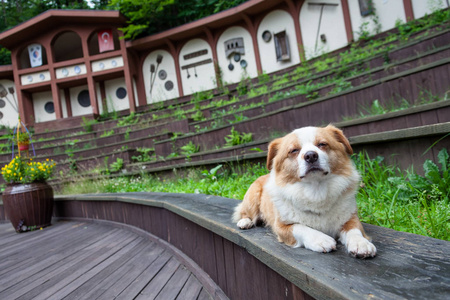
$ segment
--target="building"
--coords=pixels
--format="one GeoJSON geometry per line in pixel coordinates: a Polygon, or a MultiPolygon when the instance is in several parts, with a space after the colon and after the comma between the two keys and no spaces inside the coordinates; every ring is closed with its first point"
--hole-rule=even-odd
{"type": "MultiPolygon", "coordinates": [[[[133,111],[148,104],[216,88],[218,82],[235,83],[246,77],[254,78],[263,73],[271,73],[295,66],[307,59],[344,47],[357,38],[362,31],[386,31],[395,27],[396,22],[403,22],[421,17],[435,8],[421,0],[373,0],[376,18],[375,23],[368,0],[250,0],[237,7],[167,31],[132,41],[122,40],[119,28],[126,24],[126,19],[116,11],[51,10],[0,34],[0,44],[11,51],[12,66],[0,66],[0,124],[9,126],[16,125],[18,113],[27,125],[43,128],[79,125],[81,116],[90,117],[114,111],[133,111]]],[[[448,7],[448,2],[434,0],[440,9],[448,7]]]]}

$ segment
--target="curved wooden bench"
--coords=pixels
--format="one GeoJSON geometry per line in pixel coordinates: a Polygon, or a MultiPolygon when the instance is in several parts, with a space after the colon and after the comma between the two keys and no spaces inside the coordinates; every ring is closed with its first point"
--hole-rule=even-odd
{"type": "Polygon", "coordinates": [[[293,249],[277,242],[273,234],[265,228],[256,228],[245,231],[239,230],[230,220],[232,210],[239,201],[220,197],[191,194],[141,193],[125,193],[123,194],[106,194],[63,196],[55,197],[55,217],[82,218],[109,220],[127,224],[143,229],[172,244],[196,262],[221,288],[232,299],[362,299],[444,299],[450,294],[450,259],[448,253],[450,242],[439,240],[365,224],[366,231],[371,235],[378,250],[378,256],[372,259],[361,260],[350,257],[340,244],[337,251],[325,255],[300,248],[293,249]]]}

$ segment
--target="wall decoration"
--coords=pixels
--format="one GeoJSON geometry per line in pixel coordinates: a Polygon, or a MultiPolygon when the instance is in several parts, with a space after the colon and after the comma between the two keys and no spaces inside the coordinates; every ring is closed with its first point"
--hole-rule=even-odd
{"type": "Polygon", "coordinates": [[[3,114],[4,113],[0,112],[0,120],[3,119],[3,114]]]}
{"type": "Polygon", "coordinates": [[[127,92],[125,88],[121,87],[119,87],[116,91],[116,97],[119,99],[123,99],[127,96],[127,92]]]}
{"type": "Polygon", "coordinates": [[[98,39],[99,51],[100,53],[114,50],[114,46],[113,35],[112,29],[106,29],[98,31],[97,36],[98,34],[98,39]]]}
{"type": "Polygon", "coordinates": [[[40,74],[39,77],[41,80],[45,80],[45,75],[44,74],[40,74]]]}
{"type": "Polygon", "coordinates": [[[4,108],[6,106],[6,102],[4,100],[0,99],[0,108],[4,108]]]}
{"type": "Polygon", "coordinates": [[[183,70],[187,70],[187,78],[189,78],[192,76],[189,73],[189,69],[192,68],[194,68],[195,76],[196,77],[198,76],[196,71],[196,67],[202,65],[212,63],[212,59],[208,59],[194,63],[182,66],[181,69],[183,70]]]}
{"type": "Polygon", "coordinates": [[[69,75],[69,71],[65,68],[63,70],[62,68],[62,72],[61,70],[63,76],[67,77],[69,75]]]}
{"type": "Polygon", "coordinates": [[[28,76],[27,77],[28,82],[31,82],[29,83],[33,82],[33,77],[30,75],[28,76]]]}
{"type": "Polygon", "coordinates": [[[166,90],[169,91],[171,91],[174,87],[174,85],[172,81],[170,80],[168,80],[165,84],[165,86],[164,84],[166,90]]]}
{"type": "Polygon", "coordinates": [[[42,46],[39,44],[32,44],[28,46],[28,48],[30,63],[31,67],[35,67],[42,66],[42,46]]]}
{"type": "Polygon", "coordinates": [[[265,42],[269,42],[271,39],[272,37],[272,33],[271,35],[270,31],[267,30],[262,33],[262,37],[265,42]]]}
{"type": "Polygon", "coordinates": [[[54,103],[51,101],[47,102],[44,106],[44,109],[47,113],[52,114],[55,112],[54,107],[54,103]]]}
{"type": "Polygon", "coordinates": [[[241,67],[245,69],[248,65],[246,60],[241,60],[240,63],[241,67]]]}
{"type": "Polygon", "coordinates": [[[75,66],[74,69],[75,74],[80,74],[81,72],[81,68],[79,66],[75,66]]]}
{"type": "Polygon", "coordinates": [[[240,38],[236,38],[230,39],[224,42],[225,48],[225,53],[227,58],[236,53],[244,55],[245,53],[244,41],[242,37],[238,37],[240,38]]]}
{"type": "MultiPolygon", "coordinates": [[[[163,55],[159,54],[158,54],[156,58],[156,64],[157,62],[156,68],[154,64],[151,64],[150,67],[150,95],[152,94],[153,86],[155,81],[159,66],[162,63],[163,59],[163,55]]],[[[161,71],[163,71],[162,69],[161,71]]]]}
{"type": "Polygon", "coordinates": [[[207,49],[202,49],[204,50],[200,50],[195,52],[189,53],[183,56],[184,59],[187,60],[204,55],[205,55],[209,52],[208,51],[207,49]]]}
{"type": "Polygon", "coordinates": [[[367,16],[373,13],[373,7],[372,0],[359,0],[359,2],[360,12],[361,16],[367,16]]]}
{"type": "Polygon", "coordinates": [[[241,58],[241,55],[239,53],[235,53],[234,56],[234,60],[235,62],[239,62],[241,58]]]}
{"type": "Polygon", "coordinates": [[[18,105],[17,100],[15,96],[15,91],[13,87],[9,87],[8,90],[1,84],[0,85],[0,100],[1,100],[0,104],[0,108],[6,107],[5,106],[6,102],[2,99],[4,98],[11,106],[17,113],[18,111],[18,105]],[[10,95],[11,94],[13,101],[10,100],[8,96],[8,91],[10,95]]]}
{"type": "Polygon", "coordinates": [[[231,60],[228,66],[228,68],[230,71],[234,70],[234,66],[231,62],[231,60]]]}
{"type": "Polygon", "coordinates": [[[167,72],[164,70],[160,70],[158,74],[158,76],[161,80],[165,80],[167,77],[167,72]]]}
{"type": "Polygon", "coordinates": [[[275,49],[276,53],[277,61],[283,61],[290,60],[290,52],[288,36],[286,35],[286,31],[281,31],[281,32],[274,34],[275,49]]]}
{"type": "Polygon", "coordinates": [[[112,66],[115,67],[117,66],[117,61],[116,60],[112,60],[111,63],[112,66]]]}
{"type": "Polygon", "coordinates": [[[84,107],[88,107],[91,106],[89,92],[88,90],[82,90],[78,95],[77,99],[80,106],[84,107]]]}
{"type": "Polygon", "coordinates": [[[105,67],[104,63],[102,62],[100,63],[99,64],[99,68],[103,70],[105,67]]]}

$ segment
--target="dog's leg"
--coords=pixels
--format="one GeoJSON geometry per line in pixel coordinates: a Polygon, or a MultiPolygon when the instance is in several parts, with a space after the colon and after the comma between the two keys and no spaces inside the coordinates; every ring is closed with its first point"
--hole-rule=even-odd
{"type": "Polygon", "coordinates": [[[235,209],[233,216],[233,220],[239,228],[243,229],[247,229],[251,228],[256,225],[259,220],[260,216],[260,209],[263,187],[268,176],[262,176],[255,181],[249,188],[245,195],[243,201],[235,209]]]}
{"type": "Polygon", "coordinates": [[[350,220],[345,223],[340,233],[339,241],[344,245],[345,245],[348,253],[355,257],[361,258],[374,257],[376,254],[376,247],[370,242],[370,238],[365,233],[362,225],[358,217],[357,213],[355,213],[350,220]]]}
{"type": "Polygon", "coordinates": [[[279,241],[283,242],[291,246],[296,247],[304,247],[307,249],[317,252],[321,252],[325,253],[330,252],[336,249],[336,240],[333,238],[319,231],[303,225],[299,224],[294,224],[286,225],[281,222],[277,221],[274,226],[274,230],[278,237],[279,241]]]}

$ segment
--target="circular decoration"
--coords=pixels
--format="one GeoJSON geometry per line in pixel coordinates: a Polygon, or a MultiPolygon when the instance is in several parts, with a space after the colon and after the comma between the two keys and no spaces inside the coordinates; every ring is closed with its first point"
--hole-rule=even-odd
{"type": "Polygon", "coordinates": [[[44,110],[48,113],[50,114],[54,113],[55,109],[54,111],[54,103],[51,101],[47,102],[44,106],[44,110]]]}
{"type": "Polygon", "coordinates": [[[103,70],[105,67],[104,63],[102,62],[100,63],[99,64],[99,68],[103,70]]]}
{"type": "Polygon", "coordinates": [[[117,64],[116,60],[112,60],[111,63],[112,66],[115,67],[117,66],[117,64]]]}
{"type": "Polygon", "coordinates": [[[246,60],[241,60],[240,64],[242,68],[246,68],[247,66],[248,65],[246,60]]]}
{"type": "Polygon", "coordinates": [[[30,75],[28,76],[27,77],[28,82],[30,82],[30,84],[33,80],[33,77],[30,75]]]}
{"type": "Polygon", "coordinates": [[[116,97],[119,99],[123,99],[127,96],[127,92],[125,88],[121,87],[119,87],[116,91],[116,97]]]}
{"type": "Polygon", "coordinates": [[[234,70],[234,65],[230,62],[229,66],[228,64],[228,68],[230,71],[234,70]]]}
{"type": "Polygon", "coordinates": [[[5,106],[6,104],[4,100],[0,99],[0,108],[6,107],[5,106]]]}
{"type": "Polygon", "coordinates": [[[41,80],[45,80],[45,75],[44,74],[40,74],[39,77],[41,80]]]}
{"type": "Polygon", "coordinates": [[[164,84],[166,90],[169,91],[171,91],[174,87],[174,85],[172,81],[168,80],[165,84],[165,86],[164,84]]]}
{"type": "Polygon", "coordinates": [[[79,66],[75,66],[74,68],[74,72],[77,74],[80,74],[81,72],[81,68],[79,66]]]}
{"type": "Polygon", "coordinates": [[[83,107],[89,107],[91,105],[90,100],[89,94],[88,90],[82,90],[78,95],[78,103],[83,107]]]}
{"type": "Polygon", "coordinates": [[[65,68],[63,70],[62,68],[62,72],[61,70],[63,76],[67,77],[69,75],[69,71],[65,68]]]}
{"type": "Polygon", "coordinates": [[[0,112],[0,120],[3,118],[3,114],[4,113],[0,112]]]}
{"type": "Polygon", "coordinates": [[[158,75],[161,80],[165,80],[167,77],[167,72],[164,70],[160,70],[158,73],[158,75]]]}
{"type": "Polygon", "coordinates": [[[267,30],[262,33],[262,37],[265,42],[269,42],[271,40],[272,34],[271,35],[270,31],[267,30]]]}
{"type": "Polygon", "coordinates": [[[235,62],[239,62],[241,58],[241,55],[239,53],[235,53],[234,56],[234,60],[235,62]]]}

